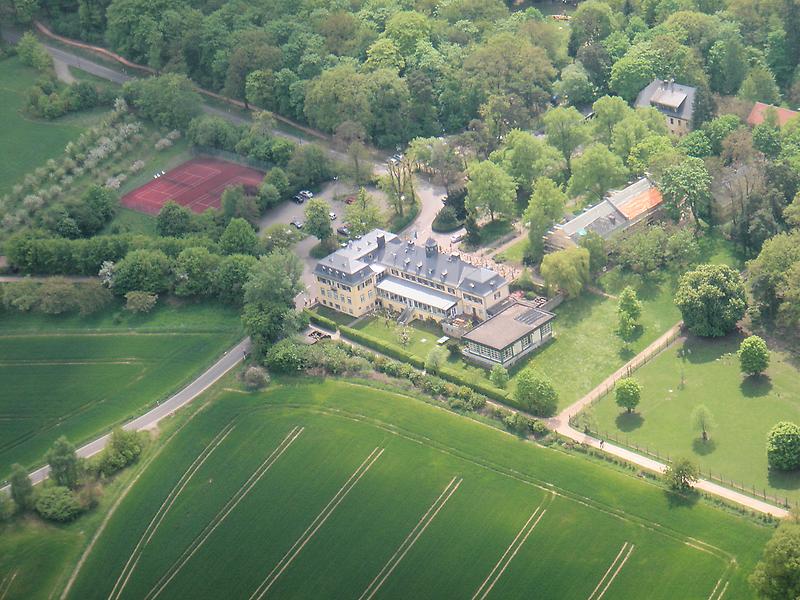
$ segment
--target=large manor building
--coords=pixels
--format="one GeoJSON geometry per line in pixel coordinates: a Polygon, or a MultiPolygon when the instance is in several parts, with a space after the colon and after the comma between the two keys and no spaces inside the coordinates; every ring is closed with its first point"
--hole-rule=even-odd
{"type": "Polygon", "coordinates": [[[510,295],[507,279],[490,269],[474,266],[455,254],[442,253],[434,239],[428,239],[422,248],[410,240],[406,241],[392,233],[376,229],[325,257],[316,264],[314,272],[318,286],[318,300],[322,305],[356,317],[366,314],[380,307],[406,315],[410,319],[433,319],[437,322],[463,314],[478,320],[485,320],[491,313],[491,309],[510,295]]]}

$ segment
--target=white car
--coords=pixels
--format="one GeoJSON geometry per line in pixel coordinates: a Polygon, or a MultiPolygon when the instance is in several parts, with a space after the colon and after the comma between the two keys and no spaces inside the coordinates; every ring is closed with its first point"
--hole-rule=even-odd
{"type": "Polygon", "coordinates": [[[299,220],[300,219],[296,219],[292,221],[291,220],[291,224],[297,228],[298,230],[303,228],[304,224],[303,221],[299,220]]]}
{"type": "Polygon", "coordinates": [[[453,234],[450,239],[453,244],[461,242],[465,238],[466,234],[465,230],[461,230],[453,234]]]}
{"type": "Polygon", "coordinates": [[[329,216],[331,221],[332,221],[336,220],[337,216],[335,212],[329,212],[329,216]]]}

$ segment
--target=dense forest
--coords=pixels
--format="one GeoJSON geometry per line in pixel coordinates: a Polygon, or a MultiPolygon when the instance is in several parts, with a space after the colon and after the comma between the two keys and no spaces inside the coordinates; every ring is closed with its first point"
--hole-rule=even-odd
{"type": "Polygon", "coordinates": [[[528,128],[549,105],[554,93],[574,104],[586,104],[608,92],[630,101],[653,77],[668,78],[699,87],[695,118],[700,122],[712,116],[715,99],[721,95],[775,103],[800,101],[800,80],[794,69],[800,55],[798,7],[791,0],[589,0],[579,4],[568,25],[546,17],[537,8],[499,0],[352,0],[348,1],[292,0],[229,1],[101,0],[4,0],[6,12],[15,12],[20,23],[41,17],[60,33],[105,45],[131,59],[164,72],[183,72],[200,85],[332,132],[345,120],[360,122],[371,141],[387,148],[416,137],[461,131],[474,120],[502,122],[506,128],[528,128]]]}

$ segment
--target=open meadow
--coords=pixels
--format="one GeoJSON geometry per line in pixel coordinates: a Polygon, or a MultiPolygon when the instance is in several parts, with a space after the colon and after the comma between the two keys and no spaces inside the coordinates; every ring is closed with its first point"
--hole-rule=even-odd
{"type": "MultiPolygon", "coordinates": [[[[516,598],[533,590],[547,598],[634,598],[647,588],[647,599],[752,598],[745,579],[772,530],[705,505],[674,501],[659,487],[626,473],[536,445],[408,397],[353,383],[287,380],[258,395],[218,386],[214,402],[182,427],[123,499],[77,573],[67,598],[313,598],[516,598]]],[[[0,565],[7,572],[15,568],[13,556],[0,565]]],[[[64,571],[59,588],[71,575],[64,571]]],[[[17,566],[20,578],[30,576],[17,566]]]]}
{"type": "Polygon", "coordinates": [[[726,480],[733,480],[745,488],[795,502],[800,501],[800,474],[769,471],[767,462],[766,441],[768,431],[780,420],[797,421],[800,414],[800,375],[797,358],[785,353],[773,351],[770,365],[763,377],[744,377],[740,372],[736,352],[742,337],[733,334],[717,341],[691,337],[675,344],[633,374],[642,386],[642,400],[635,413],[625,414],[617,407],[612,396],[605,397],[591,409],[589,419],[600,434],[614,436],[629,444],[638,444],[663,455],[691,457],[702,469],[726,480]],[[710,440],[704,443],[692,426],[691,412],[700,403],[709,409],[716,424],[711,431],[710,440]]]}
{"type": "Polygon", "coordinates": [[[48,159],[60,156],[68,142],[76,139],[83,130],[99,122],[103,111],[90,111],[64,117],[51,121],[35,119],[24,115],[22,111],[28,90],[35,82],[39,76],[35,70],[22,64],[17,57],[0,60],[0,122],[3,126],[0,138],[0,155],[3,159],[0,163],[0,195],[6,193],[26,174],[45,163],[48,159]]]}
{"type": "Polygon", "coordinates": [[[40,464],[48,447],[63,434],[77,445],[138,414],[166,397],[202,370],[242,335],[237,311],[203,305],[178,308],[162,306],[149,315],[137,317],[109,311],[90,317],[50,317],[7,312],[0,314],[0,391],[0,479],[6,476],[15,461],[30,467],[40,464]]]}

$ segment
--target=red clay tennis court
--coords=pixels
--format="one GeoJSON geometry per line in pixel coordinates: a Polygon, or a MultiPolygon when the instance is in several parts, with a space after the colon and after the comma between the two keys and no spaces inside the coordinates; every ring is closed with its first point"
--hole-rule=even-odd
{"type": "Polygon", "coordinates": [[[255,193],[262,181],[264,173],[258,170],[223,160],[202,157],[190,160],[125,195],[121,201],[122,205],[133,210],[155,215],[167,201],[172,200],[188,208],[197,213],[201,213],[209,208],[219,208],[221,195],[226,188],[242,184],[249,193],[255,193]]]}

